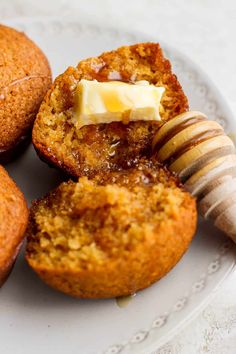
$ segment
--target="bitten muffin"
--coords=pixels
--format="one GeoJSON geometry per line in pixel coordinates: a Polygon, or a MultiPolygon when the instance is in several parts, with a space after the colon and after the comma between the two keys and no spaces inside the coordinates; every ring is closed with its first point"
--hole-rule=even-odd
{"type": "Polygon", "coordinates": [[[23,195],[11,178],[9,176],[4,168],[0,166],[0,286],[2,285],[13,265],[20,248],[24,235],[28,219],[28,209],[23,195]]]}
{"type": "Polygon", "coordinates": [[[12,158],[21,151],[26,142],[30,140],[30,131],[39,108],[42,101],[51,84],[51,71],[47,59],[41,50],[24,34],[6,26],[0,25],[0,163],[6,162],[12,158]]]}
{"type": "Polygon", "coordinates": [[[195,201],[179,184],[178,179],[164,168],[151,161],[141,161],[134,167],[127,170],[100,174],[94,179],[90,180],[86,177],[81,177],[79,182],[64,182],[54,191],[44,198],[36,202],[31,209],[26,256],[28,263],[48,285],[69,295],[85,298],[105,298],[128,295],[147,287],[165,275],[180,259],[188,247],[195,231],[197,215],[195,201]]]}
{"type": "Polygon", "coordinates": [[[91,58],[81,61],[76,68],[69,67],[66,72],[58,77],[42,104],[33,129],[33,143],[40,156],[45,160],[63,169],[68,173],[75,176],[87,175],[91,177],[101,170],[114,170],[131,166],[138,157],[150,155],[152,138],[161,123],[156,121],[138,121],[127,124],[116,122],[84,126],[80,129],[76,128],[74,118],[75,93],[77,84],[82,79],[102,81],[100,82],[118,80],[130,83],[142,80],[146,80],[151,84],[164,87],[166,92],[162,95],[160,114],[163,121],[167,120],[188,109],[187,99],[176,77],[172,72],[170,63],[164,56],[159,44],[155,43],[143,43],[130,46],[125,46],[113,51],[104,53],[98,57],[91,58]]]}

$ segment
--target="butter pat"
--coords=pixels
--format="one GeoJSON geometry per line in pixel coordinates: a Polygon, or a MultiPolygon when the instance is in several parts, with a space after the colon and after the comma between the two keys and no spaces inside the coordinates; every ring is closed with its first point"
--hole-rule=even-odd
{"type": "Polygon", "coordinates": [[[144,120],[147,121],[154,120],[158,121],[161,120],[159,113],[160,102],[163,93],[165,89],[162,87],[158,87],[151,85],[146,81],[139,81],[134,84],[130,84],[118,81],[100,82],[95,80],[91,81],[82,79],[78,84],[76,90],[75,98],[74,117],[77,128],[80,128],[85,125],[105,123],[110,123],[116,121],[122,121],[125,125],[132,121],[144,120]]]}

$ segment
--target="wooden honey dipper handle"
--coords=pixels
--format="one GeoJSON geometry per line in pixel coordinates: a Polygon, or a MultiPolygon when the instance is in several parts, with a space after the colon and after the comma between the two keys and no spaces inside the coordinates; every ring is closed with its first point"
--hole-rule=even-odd
{"type": "Polygon", "coordinates": [[[211,219],[217,227],[223,231],[236,242],[236,157],[234,145],[232,141],[225,133],[221,125],[215,121],[210,121],[203,113],[195,111],[190,111],[179,115],[164,124],[155,135],[153,141],[153,149],[159,161],[167,165],[170,170],[178,175],[188,191],[198,199],[198,206],[200,214],[205,218],[211,219]]]}

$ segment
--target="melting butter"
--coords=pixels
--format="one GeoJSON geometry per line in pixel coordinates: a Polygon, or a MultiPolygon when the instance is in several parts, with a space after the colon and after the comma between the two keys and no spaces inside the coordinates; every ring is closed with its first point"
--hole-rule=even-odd
{"type": "Polygon", "coordinates": [[[110,123],[116,121],[122,121],[125,125],[131,121],[146,120],[144,121],[154,120],[158,121],[161,120],[159,113],[160,103],[163,94],[165,90],[163,87],[157,87],[148,83],[147,81],[138,81],[134,84],[131,84],[118,81],[100,82],[95,80],[91,81],[83,79],[77,85],[75,96],[74,117],[75,124],[78,129],[85,125],[105,123],[110,123]]]}

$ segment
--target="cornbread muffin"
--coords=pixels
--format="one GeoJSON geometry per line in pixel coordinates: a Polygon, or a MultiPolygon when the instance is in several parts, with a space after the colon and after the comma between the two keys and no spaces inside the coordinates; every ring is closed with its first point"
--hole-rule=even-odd
{"type": "Polygon", "coordinates": [[[18,154],[27,141],[30,141],[29,134],[40,105],[45,95],[51,84],[51,71],[47,59],[40,49],[24,34],[6,26],[0,25],[0,162],[6,162],[12,158],[16,153],[18,154]]]}
{"type": "Polygon", "coordinates": [[[28,216],[28,211],[24,197],[21,192],[7,173],[4,168],[0,166],[0,286],[2,285],[13,265],[21,245],[27,224],[28,216]]]}
{"type": "Polygon", "coordinates": [[[117,122],[84,126],[79,129],[75,127],[74,112],[76,86],[81,79],[91,80],[95,79],[102,82],[118,80],[130,83],[142,80],[146,80],[151,84],[164,87],[166,91],[162,97],[160,114],[163,120],[167,120],[188,109],[187,99],[176,77],[172,72],[170,62],[164,58],[160,45],[156,43],[143,43],[130,46],[125,46],[113,51],[104,53],[98,57],[83,60],[75,67],[69,67],[66,72],[58,77],[42,104],[33,129],[33,143],[40,156],[45,160],[63,169],[68,173],[75,176],[87,175],[91,177],[99,171],[119,169],[121,165],[131,166],[139,156],[148,156],[151,151],[151,144],[153,136],[161,123],[157,121],[138,121],[127,124],[117,122]]]}
{"type": "Polygon", "coordinates": [[[105,298],[128,295],[147,287],[165,275],[180,259],[187,249],[195,231],[197,215],[194,198],[180,187],[177,178],[170,174],[166,169],[151,161],[142,161],[136,166],[126,170],[100,174],[95,178],[90,180],[86,177],[81,177],[79,182],[69,182],[63,183],[54,191],[34,204],[31,210],[26,257],[29,264],[47,284],[65,293],[76,297],[89,298],[105,298]]]}

